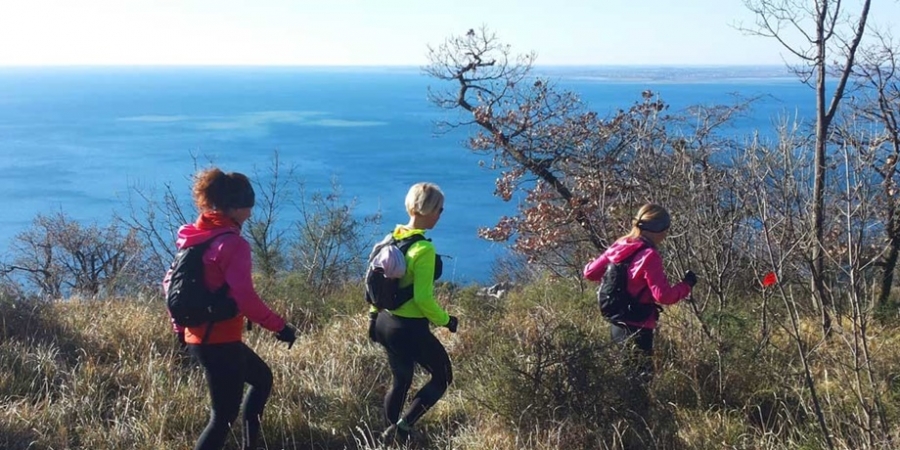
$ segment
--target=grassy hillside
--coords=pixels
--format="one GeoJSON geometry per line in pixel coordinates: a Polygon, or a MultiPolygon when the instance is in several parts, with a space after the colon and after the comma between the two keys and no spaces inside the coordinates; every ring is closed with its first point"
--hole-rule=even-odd
{"type": "MultiPolygon", "coordinates": [[[[499,449],[648,448],[673,449],[824,449],[821,425],[804,380],[798,344],[803,348],[816,383],[821,411],[837,448],[896,448],[900,443],[900,348],[897,327],[869,324],[867,344],[871,371],[860,372],[847,357],[863,344],[839,324],[833,337],[822,341],[813,318],[796,340],[773,318],[774,328],[763,339],[752,311],[733,311],[727,320],[716,320],[715,339],[708,338],[685,304],[668,309],[657,339],[657,375],[646,393],[629,382],[593,301],[593,293],[563,282],[543,281],[513,291],[502,299],[478,296],[475,289],[441,288],[441,302],[462,319],[459,334],[435,330],[454,361],[454,385],[418,427],[423,433],[409,448],[499,449]]],[[[208,408],[202,371],[175,345],[160,298],[42,302],[5,297],[0,302],[0,449],[189,449],[206,423],[208,408]]],[[[356,285],[323,299],[285,285],[266,293],[271,304],[300,326],[304,333],[291,350],[257,326],[245,339],[272,367],[276,384],[264,418],[264,449],[372,449],[371,431],[381,431],[381,400],[390,378],[382,348],[366,341],[364,308],[356,285]]],[[[226,448],[237,448],[235,438],[226,448]]]]}

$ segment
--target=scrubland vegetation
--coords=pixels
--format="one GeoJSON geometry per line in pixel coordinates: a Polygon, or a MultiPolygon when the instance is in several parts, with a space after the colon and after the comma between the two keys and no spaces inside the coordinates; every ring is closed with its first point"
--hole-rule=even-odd
{"type": "MultiPolygon", "coordinates": [[[[468,149],[485,155],[485,166],[498,172],[496,196],[519,203],[517,213],[479,231],[482,238],[509,243],[516,256],[497,263],[492,276],[513,286],[504,296],[485,295],[477,286],[439,285],[438,300],[461,319],[459,334],[436,330],[454,362],[454,384],[423,420],[410,448],[499,449],[888,449],[900,447],[900,300],[895,283],[900,246],[900,131],[896,118],[900,103],[895,41],[865,29],[868,1],[855,17],[834,14],[835,1],[808,11],[791,2],[747,2],[761,19],[757,33],[776,36],[782,20],[800,28],[826,18],[792,49],[800,59],[795,71],[808,85],[818,113],[811,120],[773,118],[774,128],[737,137],[730,126],[753,107],[753,98],[671,112],[661,95],[647,90],[636,102],[605,118],[587,109],[575,95],[532,73],[533,55],[516,55],[487,29],[471,30],[431,49],[426,70],[437,82],[430,96],[438,106],[459,111],[459,120],[441,125],[472,128],[468,149]],[[594,287],[581,280],[580,268],[629,227],[631,213],[646,200],[663,204],[673,213],[673,231],[662,249],[672,279],[691,268],[701,278],[690,300],[665,310],[656,343],[656,376],[645,390],[629,381],[595,304],[594,287]],[[837,85],[826,103],[826,82],[837,85]]],[[[138,192],[129,215],[107,226],[76,224],[64,215],[36,217],[33,227],[17,236],[4,262],[0,318],[0,447],[12,449],[110,448],[169,449],[190,447],[208,417],[202,373],[177,347],[156,285],[171,255],[172,231],[193,216],[169,188],[160,197],[138,192]]],[[[262,426],[266,449],[377,449],[370,436],[382,429],[381,400],[390,380],[382,348],[367,342],[365,309],[359,277],[368,247],[379,233],[379,216],[358,217],[340,192],[307,193],[276,156],[270,172],[257,175],[257,211],[245,233],[253,246],[258,290],[271,305],[301,327],[302,337],[291,351],[257,327],[247,340],[273,368],[276,385],[262,426]],[[297,207],[297,221],[282,223],[282,210],[297,207]]]]}
{"type": "MultiPolygon", "coordinates": [[[[824,340],[815,318],[802,319],[797,331],[779,326],[763,336],[757,311],[760,298],[745,298],[744,306],[731,309],[716,339],[706,337],[686,304],[667,310],[657,346],[657,375],[645,393],[625,377],[619,355],[609,343],[607,326],[598,318],[592,294],[568,282],[539,279],[500,298],[478,295],[476,289],[442,286],[439,299],[462,318],[459,334],[436,330],[454,361],[455,381],[445,397],[419,426],[422,434],[409,448],[519,449],[624,448],[695,449],[748,448],[825,448],[816,419],[817,408],[828,425],[836,448],[892,448],[898,439],[900,354],[897,327],[876,321],[867,326],[867,356],[863,357],[850,319],[838,321],[830,339],[824,340]],[[804,363],[815,381],[820,407],[814,406],[804,379],[804,363]]],[[[3,340],[0,344],[0,447],[9,449],[92,448],[177,449],[189,447],[204,425],[208,412],[202,371],[180,350],[166,323],[164,307],[158,299],[73,299],[63,302],[17,299],[5,296],[0,304],[3,340]]],[[[248,342],[273,368],[276,386],[266,412],[263,434],[267,449],[310,449],[377,448],[370,435],[382,428],[381,400],[390,378],[382,348],[366,341],[366,317],[360,311],[357,285],[321,298],[296,294],[293,285],[279,283],[264,294],[305,331],[291,351],[259,327],[248,333],[248,342]]],[[[777,319],[791,314],[781,306],[769,311],[777,319]]]]}

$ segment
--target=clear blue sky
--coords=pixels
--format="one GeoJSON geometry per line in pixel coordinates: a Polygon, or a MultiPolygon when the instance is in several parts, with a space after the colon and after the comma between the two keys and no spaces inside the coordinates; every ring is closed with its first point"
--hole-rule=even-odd
{"type": "MultiPolygon", "coordinates": [[[[685,65],[708,64],[781,64],[783,51],[773,40],[743,35],[733,25],[753,22],[741,0],[463,0],[442,1],[424,0],[0,0],[0,65],[108,65],[131,64],[213,65],[420,65],[425,63],[426,45],[439,43],[446,37],[486,24],[517,52],[537,51],[539,64],[627,65],[632,64],[685,65]]],[[[900,24],[900,1],[873,1],[872,21],[887,27],[900,24]]]]}

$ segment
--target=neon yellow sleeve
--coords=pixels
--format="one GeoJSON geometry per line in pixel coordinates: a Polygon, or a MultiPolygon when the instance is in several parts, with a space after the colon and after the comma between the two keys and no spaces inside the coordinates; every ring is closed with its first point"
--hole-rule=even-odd
{"type": "Polygon", "coordinates": [[[433,324],[437,326],[445,326],[449,321],[449,314],[435,301],[434,294],[435,248],[430,242],[421,241],[412,245],[407,254],[412,265],[412,270],[406,273],[412,272],[414,296],[412,300],[424,316],[433,324]]]}

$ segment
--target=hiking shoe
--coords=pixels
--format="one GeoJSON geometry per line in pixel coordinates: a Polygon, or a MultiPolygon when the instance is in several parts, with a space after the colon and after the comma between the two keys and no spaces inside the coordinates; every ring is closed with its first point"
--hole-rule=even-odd
{"type": "Polygon", "coordinates": [[[397,426],[396,424],[392,424],[380,434],[380,438],[381,442],[386,444],[395,443],[406,443],[409,439],[411,434],[411,430],[406,430],[397,426]]]}

